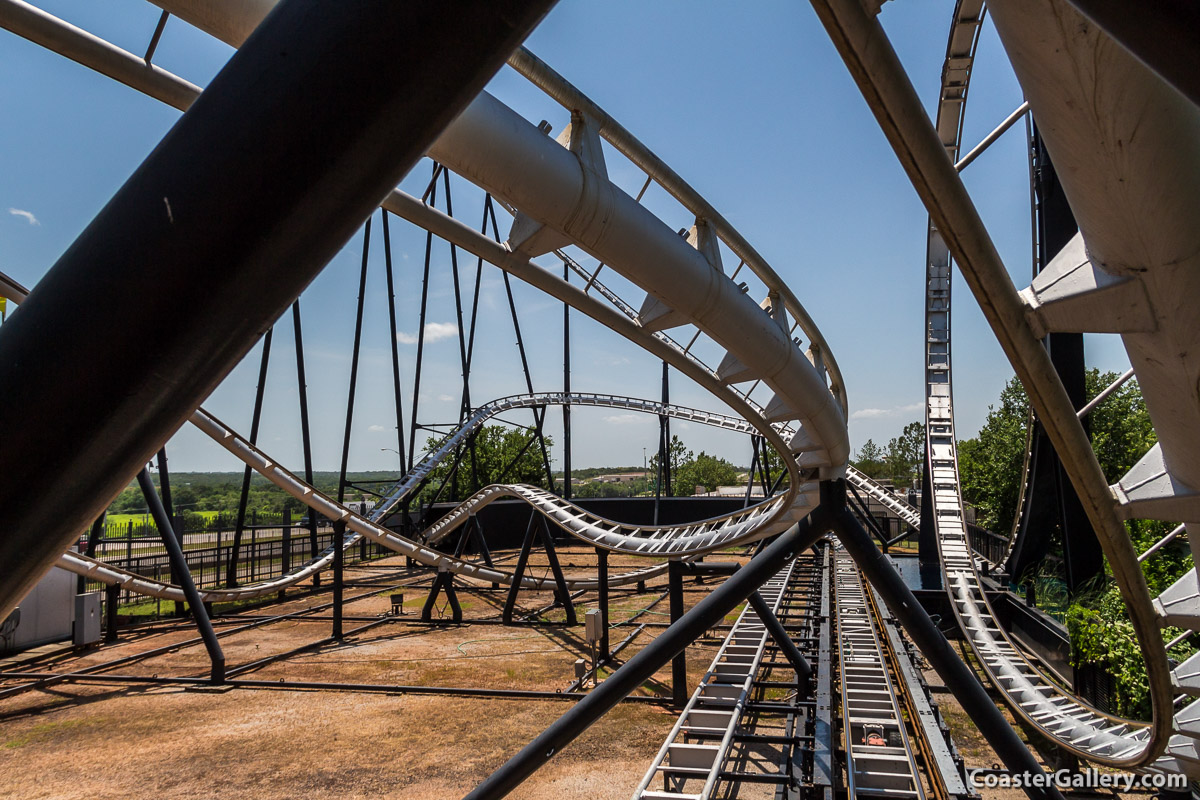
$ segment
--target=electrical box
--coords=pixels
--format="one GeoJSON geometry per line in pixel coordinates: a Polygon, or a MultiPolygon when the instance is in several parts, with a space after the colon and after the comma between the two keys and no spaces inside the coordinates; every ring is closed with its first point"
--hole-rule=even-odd
{"type": "Polygon", "coordinates": [[[585,615],[585,637],[588,642],[597,642],[602,639],[603,629],[603,625],[601,613],[600,609],[589,609],[585,615]]]}
{"type": "Polygon", "coordinates": [[[101,615],[100,610],[101,592],[95,592],[75,595],[74,616],[73,643],[78,646],[91,645],[99,642],[101,635],[101,615]]]}
{"type": "Polygon", "coordinates": [[[574,666],[574,671],[576,679],[583,679],[587,673],[587,664],[583,658],[575,659],[574,666]]]}

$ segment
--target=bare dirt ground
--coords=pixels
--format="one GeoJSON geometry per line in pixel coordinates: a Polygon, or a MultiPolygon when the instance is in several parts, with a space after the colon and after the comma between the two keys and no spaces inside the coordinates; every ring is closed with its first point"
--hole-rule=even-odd
{"type": "MultiPolygon", "coordinates": [[[[551,623],[564,619],[562,608],[544,612],[535,623],[514,628],[496,624],[506,591],[456,582],[468,625],[435,628],[416,623],[431,576],[406,573],[399,558],[347,570],[346,641],[332,642],[240,674],[240,678],[278,682],[273,688],[196,691],[173,685],[63,683],[0,699],[0,798],[105,800],[109,798],[398,798],[428,800],[461,797],[570,707],[570,701],[433,696],[413,692],[305,691],[287,688],[294,681],[565,691],[574,681],[574,661],[587,654],[581,626],[569,629],[551,623]],[[405,592],[405,617],[387,618],[392,592],[405,592]]],[[[510,796],[531,799],[628,798],[676,718],[663,705],[622,703],[510,796]]],[[[329,609],[240,631],[236,627],[271,616],[316,608],[330,601],[325,587],[318,593],[299,592],[280,603],[217,621],[230,670],[329,637],[329,609]]],[[[59,651],[7,669],[63,674],[196,637],[187,621],[165,621],[122,632],[120,642],[82,653],[59,651]]],[[[650,580],[644,589],[613,590],[611,623],[642,614],[632,623],[611,629],[614,648],[641,623],[650,623],[618,656],[625,661],[652,639],[669,619],[665,576],[650,580]]],[[[111,675],[205,676],[209,665],[202,646],[192,645],[104,670],[111,675]]],[[[721,639],[716,635],[687,650],[690,686],[702,676],[721,639]]],[[[562,548],[565,571],[593,569],[595,556],[581,548],[562,548]]],[[[531,613],[552,604],[551,592],[521,592],[518,608],[531,613]]],[[[670,695],[669,666],[641,688],[640,695],[670,695]]],[[[688,580],[687,606],[699,601],[717,581],[695,584],[688,580]]],[[[613,556],[609,566],[613,575],[647,563],[613,556]]],[[[580,616],[597,601],[594,592],[575,599],[580,616]]],[[[544,557],[532,556],[531,574],[549,573],[544,557]]],[[[3,681],[0,692],[18,682],[3,681]]]]}
{"type": "MultiPolygon", "coordinates": [[[[461,797],[571,707],[571,700],[446,696],[399,690],[388,692],[300,690],[289,683],[314,682],[565,691],[573,684],[575,659],[589,656],[581,627],[564,628],[562,608],[550,609],[552,592],[521,592],[517,609],[535,619],[519,627],[498,625],[506,590],[456,581],[467,625],[435,627],[416,623],[431,580],[429,573],[406,572],[400,558],[347,569],[345,641],[320,643],[330,635],[329,589],[292,591],[285,600],[216,620],[230,671],[316,642],[320,645],[239,673],[239,678],[271,682],[270,688],[204,691],[168,685],[67,682],[5,697],[3,692],[21,681],[0,681],[0,798],[7,800],[121,800],[170,797],[261,800],[318,798],[436,800],[461,797]],[[405,616],[390,617],[391,594],[403,592],[405,616]]],[[[528,800],[628,799],[677,717],[664,704],[622,703],[510,795],[528,800]]],[[[121,631],[120,642],[80,653],[63,647],[6,661],[0,670],[63,674],[175,644],[184,647],[103,669],[104,674],[204,677],[209,664],[188,620],[166,620],[121,631]]],[[[634,634],[617,661],[627,660],[660,632],[669,619],[665,576],[611,593],[611,623],[612,647],[634,634]]],[[[991,767],[998,759],[935,673],[926,673],[967,767],[991,767]]],[[[689,688],[695,686],[715,653],[722,634],[715,632],[687,650],[689,688]]],[[[581,547],[560,550],[567,574],[594,574],[595,555],[581,547]]],[[[669,666],[645,683],[638,694],[670,697],[669,666]]],[[[719,580],[686,584],[686,607],[700,600],[719,580]]],[[[983,789],[982,800],[1021,800],[1020,790],[983,789]]],[[[645,561],[612,556],[612,575],[646,565],[645,561]]],[[[597,602],[594,591],[575,599],[580,616],[597,602]]],[[[544,555],[533,555],[530,574],[550,574],[544,555]]],[[[1069,797],[1146,798],[1146,794],[1069,795],[1069,797]]],[[[450,615],[443,598],[434,616],[450,615]]]]}

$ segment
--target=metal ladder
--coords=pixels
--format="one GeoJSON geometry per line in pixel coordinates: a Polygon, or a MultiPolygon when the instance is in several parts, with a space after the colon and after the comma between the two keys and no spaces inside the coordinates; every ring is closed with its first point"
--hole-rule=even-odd
{"type": "Polygon", "coordinates": [[[860,573],[850,557],[842,550],[835,555],[835,594],[842,702],[842,725],[846,764],[847,796],[923,800],[925,795],[902,715],[900,702],[886,665],[878,631],[872,617],[860,573]],[[868,727],[882,734],[882,744],[867,742],[868,727]]]}
{"type": "MultiPolygon", "coordinates": [[[[718,779],[740,719],[748,701],[769,637],[765,626],[751,607],[747,605],[730,631],[701,682],[691,697],[644,777],[632,795],[633,800],[708,800],[718,779]],[[649,788],[661,775],[662,789],[649,788]]],[[[764,584],[759,591],[773,612],[778,610],[795,565],[794,560],[764,584]]]]}

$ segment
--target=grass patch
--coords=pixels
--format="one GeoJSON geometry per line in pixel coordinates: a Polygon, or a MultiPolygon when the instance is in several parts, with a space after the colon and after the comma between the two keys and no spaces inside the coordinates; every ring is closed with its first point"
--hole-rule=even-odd
{"type": "Polygon", "coordinates": [[[40,723],[33,726],[26,732],[4,742],[3,747],[7,749],[17,749],[32,743],[49,740],[73,729],[86,728],[100,724],[101,720],[75,719],[65,719],[63,720],[40,723]]]}

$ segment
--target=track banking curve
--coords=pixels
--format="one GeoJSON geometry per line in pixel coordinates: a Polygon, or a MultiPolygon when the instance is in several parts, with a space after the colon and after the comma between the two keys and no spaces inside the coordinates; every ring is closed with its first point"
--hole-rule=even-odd
{"type": "MultiPolygon", "coordinates": [[[[617,309],[556,280],[528,260],[538,249],[526,241],[498,245],[410,197],[394,191],[383,206],[564,300],[672,364],[746,418],[745,430],[757,430],[777,451],[797,456],[783,459],[790,478],[784,494],[731,519],[677,529],[637,530],[588,517],[551,496],[528,487],[491,488],[468,500],[464,507],[475,508],[500,496],[518,496],[562,524],[581,519],[600,546],[645,553],[684,555],[787,527],[816,501],[800,493],[809,477],[840,475],[846,463],[845,397],[836,363],[815,326],[786,286],[732,228],[686,184],[589,100],[587,107],[604,121],[602,131],[634,160],[698,216],[691,245],[606,181],[602,161],[589,160],[587,142],[597,131],[574,112],[567,136],[554,143],[485,94],[436,143],[432,154],[491,191],[518,214],[517,225],[568,228],[570,220],[549,220],[564,203],[539,203],[545,189],[587,192],[600,185],[606,199],[616,203],[610,232],[628,228],[631,234],[606,236],[616,249],[608,251],[596,242],[596,231],[565,231],[547,237],[563,244],[594,241],[588,252],[650,291],[639,312],[612,294],[593,276],[588,285],[617,309]],[[768,286],[768,297],[760,304],[748,299],[721,267],[716,239],[725,241],[768,286]],[[663,331],[687,322],[722,344],[727,353],[717,370],[707,366],[663,331]],[[561,169],[513,184],[511,174],[495,174],[494,163],[529,161],[519,156],[531,146],[561,169]],[[751,380],[771,386],[777,394],[764,410],[736,385],[751,380]],[[511,147],[485,164],[473,159],[478,138],[498,139],[511,147]],[[798,327],[813,341],[806,357],[791,336],[798,327]],[[589,176],[586,187],[569,188],[581,165],[589,176]],[[687,283],[663,272],[664,267],[691,275],[687,283]],[[647,244],[658,255],[647,261],[641,252],[647,244]],[[705,289],[699,294],[679,289],[683,283],[705,289]],[[775,423],[795,419],[798,432],[775,423]]],[[[200,90],[160,69],[134,67],[133,56],[20,2],[0,4],[0,18],[8,28],[178,107],[186,108],[200,90]]],[[[193,5],[173,2],[160,4],[236,46],[254,24],[243,13],[265,13],[271,3],[193,5]]],[[[238,455],[292,487],[304,502],[322,504],[327,515],[342,519],[344,509],[333,509],[262,454],[241,447],[238,455]]],[[[583,98],[558,76],[526,53],[526,73],[533,63],[540,87],[579,106],[583,98]]],[[[244,441],[199,411],[196,417],[227,445],[244,441]]],[[[399,542],[364,524],[365,534],[406,553],[419,545],[399,542]]],[[[68,554],[74,570],[116,576],[68,554]]],[[[121,579],[131,587],[149,588],[145,581],[126,576],[121,579]]],[[[309,575],[323,566],[320,559],[301,570],[309,575]]],[[[478,569],[461,563],[456,570],[473,575],[478,569]]],[[[264,593],[278,586],[255,588],[264,593]]]]}
{"type": "MultiPolygon", "coordinates": [[[[1150,600],[1128,537],[1117,521],[1109,487],[1095,485],[1095,455],[1075,453],[1055,442],[1081,498],[1110,495],[1108,502],[1093,500],[1088,510],[1127,604],[1148,663],[1155,718],[1152,724],[1112,716],[1096,710],[1046,677],[1021,651],[1002,628],[986,596],[966,534],[957,461],[952,392],[950,332],[950,251],[944,231],[930,216],[926,281],[926,442],[932,508],[944,584],[959,625],[985,673],[1014,714],[1065,749],[1092,762],[1117,767],[1200,775],[1195,738],[1200,728],[1193,705],[1171,719],[1172,694],[1162,679],[1167,670],[1159,626],[1147,623],[1150,600]]],[[[1021,296],[1027,313],[1016,325],[1026,325],[1036,339],[1053,330],[1093,330],[1070,318],[1071,313],[1105,316],[1100,307],[1084,308],[1097,294],[1086,280],[1071,280],[1073,271],[1080,278],[1090,266],[1078,235],[1021,296]]],[[[952,164],[959,160],[964,107],[984,8],[983,0],[958,0],[951,27],[935,130],[952,164]]],[[[1053,405],[1037,409],[1049,427],[1078,428],[1078,420],[1053,405]]],[[[1030,391],[1037,407],[1039,399],[1055,395],[1045,371],[1025,366],[1036,378],[1030,391]]],[[[1014,36],[1001,29],[1001,38],[1012,52],[1014,36]]],[[[1033,115],[1047,108],[1031,99],[1033,115]]],[[[1107,310],[1119,318],[1115,305],[1107,310]]],[[[1130,304],[1118,295],[1114,302],[1130,304]]],[[[1079,439],[1078,429],[1069,436],[1079,439]]]]}

